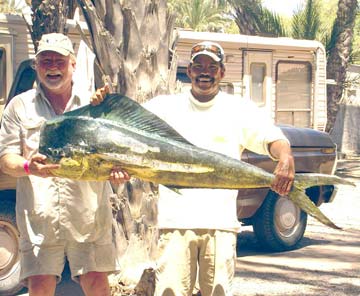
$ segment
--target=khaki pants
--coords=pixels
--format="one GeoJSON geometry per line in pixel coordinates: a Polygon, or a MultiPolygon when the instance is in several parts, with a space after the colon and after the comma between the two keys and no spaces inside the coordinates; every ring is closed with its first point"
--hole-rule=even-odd
{"type": "Polygon", "coordinates": [[[232,282],[234,275],[236,252],[236,233],[227,231],[195,229],[197,230],[160,230],[160,236],[158,250],[158,256],[156,272],[156,285],[155,296],[191,296],[198,276],[198,281],[202,296],[231,296],[232,282]]]}

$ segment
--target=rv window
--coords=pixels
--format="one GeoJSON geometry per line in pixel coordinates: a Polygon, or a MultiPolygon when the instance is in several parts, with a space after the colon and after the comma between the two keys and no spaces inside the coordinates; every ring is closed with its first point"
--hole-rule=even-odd
{"type": "Polygon", "coordinates": [[[276,123],[289,124],[299,127],[311,127],[311,119],[312,77],[311,73],[312,69],[310,63],[300,62],[279,62],[277,66],[276,95],[276,123]]]}
{"type": "Polygon", "coordinates": [[[0,105],[1,105],[5,104],[6,98],[6,80],[7,82],[6,75],[6,53],[4,48],[0,48],[0,105]]]}
{"type": "Polygon", "coordinates": [[[266,98],[265,89],[265,85],[264,80],[265,82],[266,68],[266,64],[264,63],[252,63],[250,67],[251,75],[250,74],[251,80],[251,84],[250,95],[252,100],[259,105],[264,105],[265,103],[265,96],[266,98]]]}

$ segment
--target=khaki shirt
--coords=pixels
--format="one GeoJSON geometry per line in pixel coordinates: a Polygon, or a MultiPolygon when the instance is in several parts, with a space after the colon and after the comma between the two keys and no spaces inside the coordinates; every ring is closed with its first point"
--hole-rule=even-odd
{"type": "MultiPolygon", "coordinates": [[[[64,240],[80,242],[91,242],[97,240],[101,237],[104,243],[111,243],[111,235],[112,213],[109,197],[112,192],[110,182],[97,182],[75,181],[56,177],[44,178],[31,175],[17,179],[16,206],[17,225],[20,231],[21,238],[34,244],[50,243],[60,240],[64,240]]],[[[15,96],[4,111],[0,133],[0,157],[5,154],[13,153],[21,155],[27,159],[38,152],[40,129],[42,123],[46,120],[57,116],[49,102],[46,98],[40,87],[15,96]]],[[[83,98],[73,94],[64,111],[69,111],[89,103],[90,94],[86,92],[83,98]]]]}

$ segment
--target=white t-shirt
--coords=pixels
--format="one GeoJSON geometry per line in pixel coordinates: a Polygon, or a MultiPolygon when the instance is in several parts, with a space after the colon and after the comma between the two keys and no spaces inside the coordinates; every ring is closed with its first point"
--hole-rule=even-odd
{"type": "MultiPolygon", "coordinates": [[[[194,145],[240,159],[242,151],[246,148],[260,154],[269,154],[268,144],[276,140],[286,139],[281,130],[273,125],[269,117],[252,102],[248,100],[221,92],[210,102],[202,103],[196,100],[189,92],[173,95],[162,95],[154,98],[147,102],[143,106],[163,119],[182,135],[186,139],[194,145]]],[[[238,231],[240,227],[236,213],[236,204],[237,190],[209,189],[182,189],[179,194],[161,185],[159,190],[158,217],[158,228],[201,229],[217,229],[238,231]]]]}

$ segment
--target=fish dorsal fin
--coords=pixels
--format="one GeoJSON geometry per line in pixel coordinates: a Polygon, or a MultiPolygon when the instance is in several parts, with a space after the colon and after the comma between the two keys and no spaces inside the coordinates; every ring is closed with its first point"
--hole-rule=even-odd
{"type": "Polygon", "coordinates": [[[84,106],[75,110],[64,113],[63,116],[85,116],[95,118],[102,118],[116,122],[141,130],[180,142],[193,145],[179,134],[178,132],[167,123],[156,115],[143,107],[135,101],[121,94],[114,93],[114,94],[107,94],[104,100],[101,104],[95,106],[89,105],[84,106]]]}

